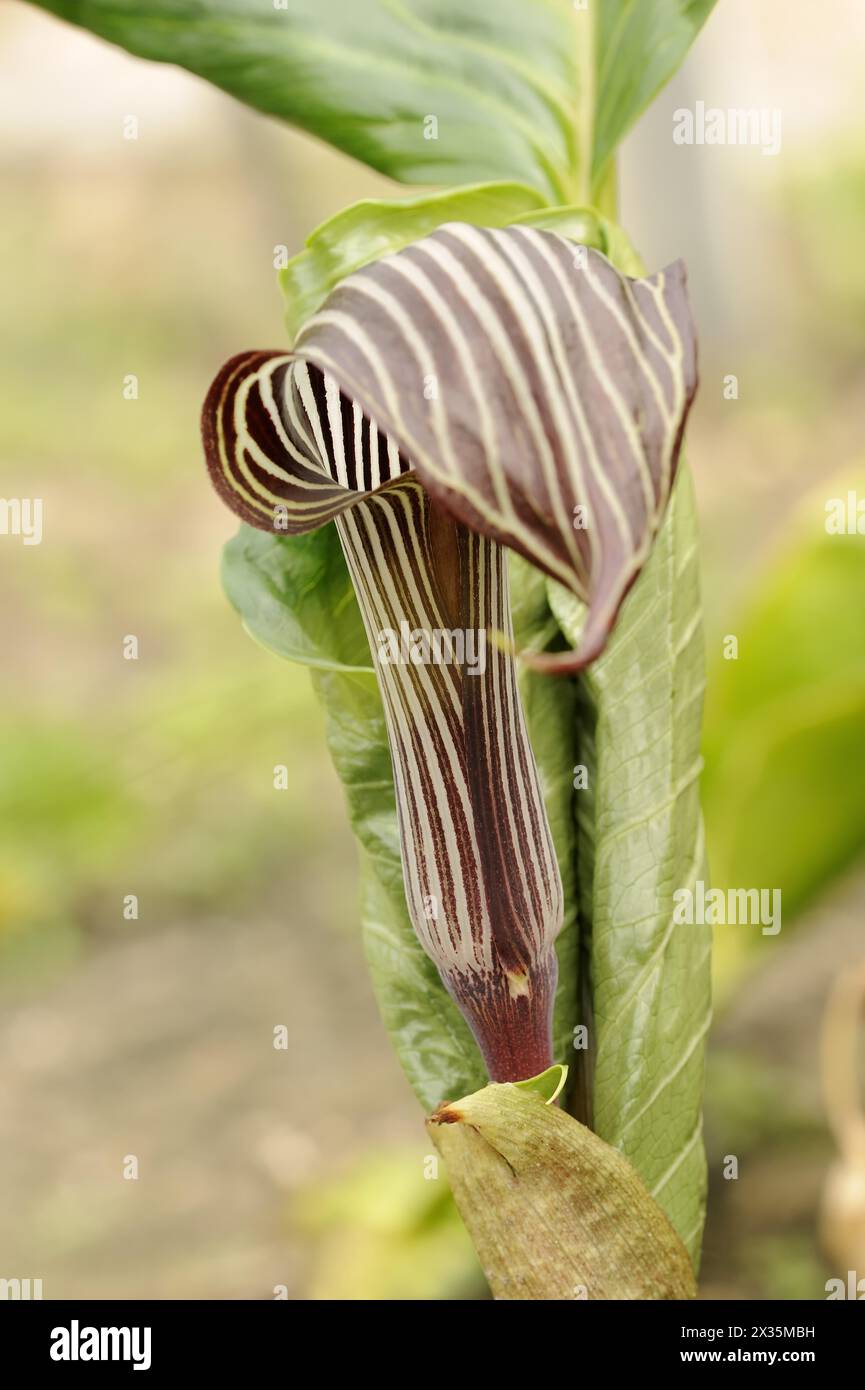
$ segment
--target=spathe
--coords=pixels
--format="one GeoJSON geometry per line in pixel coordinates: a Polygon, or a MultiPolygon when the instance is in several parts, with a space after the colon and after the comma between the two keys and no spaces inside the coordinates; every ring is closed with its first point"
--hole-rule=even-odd
{"type": "Polygon", "coordinates": [[[406,895],[413,926],[475,1033],[494,1081],[536,1075],[551,1063],[551,1016],[556,977],[554,942],[563,918],[561,883],[516,683],[504,547],[512,547],[578,594],[589,606],[579,651],[538,658],[574,671],[601,651],[624,596],[647,556],[672,486],[684,419],[695,385],[695,348],[681,265],[644,282],[625,279],[601,256],[550,232],[515,226],[499,232],[452,224],[345,279],[301,332],[293,353],[244,353],[224,366],[204,403],[203,431],[208,467],[217,490],[239,516],[261,529],[298,535],[335,519],[370,641],[386,714],[396,788],[406,895]],[[485,669],[381,661],[380,634],[410,630],[485,633],[485,669]]]}
{"type": "MultiPolygon", "coordinates": [[[[232,507],[253,525],[273,530],[276,506],[284,506],[279,528],[291,533],[311,529],[407,471],[414,471],[425,489],[455,520],[516,550],[576,594],[588,607],[579,652],[535,655],[532,663],[565,672],[580,669],[600,655],[625,596],[648,556],[674,482],[684,424],[696,387],[696,344],[681,261],[645,280],[621,276],[599,252],[576,245],[556,233],[520,226],[494,230],[450,223],[409,247],[363,268],[342,282],[301,332],[293,354],[249,354],[229,365],[243,384],[222,399],[243,410],[259,453],[245,457],[209,437],[208,457],[215,485],[232,507]],[[367,431],[379,453],[366,477],[352,476],[350,457],[343,487],[324,488],[308,471],[342,432],[359,438],[367,431]],[[277,427],[278,410],[291,411],[303,362],[319,404],[320,431],[315,431],[311,449],[277,427]],[[318,482],[313,505],[308,488],[318,482]]],[[[337,482],[343,459],[337,456],[326,467],[337,482]]]]}

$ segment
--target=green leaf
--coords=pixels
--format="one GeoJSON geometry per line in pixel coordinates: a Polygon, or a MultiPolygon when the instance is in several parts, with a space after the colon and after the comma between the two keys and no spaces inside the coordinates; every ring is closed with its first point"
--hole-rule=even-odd
{"type": "Polygon", "coordinates": [[[602,187],[613,148],[679,65],[715,0],[593,0],[581,11],[569,0],[354,0],[259,0],[81,0],[37,0],[41,7],[145,58],[179,64],[255,108],[308,131],[393,178],[409,184],[462,184],[491,179],[515,179],[531,186],[553,203],[586,200],[602,187]]]}
{"type": "Polygon", "coordinates": [[[534,186],[553,201],[567,201],[576,191],[578,96],[574,12],[569,0],[479,0],[471,6],[452,0],[287,0],[281,9],[266,0],[43,0],[42,7],[146,58],[179,64],[252,106],[301,127],[401,182],[439,185],[514,178],[534,186]]]}
{"type": "Polygon", "coordinates": [[[593,147],[592,186],[596,191],[603,182],[607,165],[621,139],[678,68],[713,8],[716,0],[603,0],[599,5],[589,0],[598,12],[597,53],[597,93],[593,147]]]}
{"type": "Polygon", "coordinates": [[[865,721],[865,535],[827,534],[826,494],[846,505],[849,490],[858,498],[865,493],[862,474],[822,487],[820,496],[810,498],[783,551],[732,628],[738,639],[738,659],[726,660],[719,654],[714,664],[707,707],[705,800],[715,882],[720,886],[781,889],[785,924],[861,854],[865,819],[865,780],[862,776],[862,732],[865,721]]]}
{"type": "Polygon", "coordinates": [[[575,241],[607,253],[605,222],[593,208],[569,205],[568,206],[548,207],[530,211],[514,219],[515,225],[528,225],[543,230],[554,231],[575,241]]]}
{"type": "MultiPolygon", "coordinates": [[[[594,1016],[594,1129],[626,1155],[672,1222],[696,1263],[704,1212],[705,1168],[701,1129],[704,1039],[710,1022],[710,927],[673,925],[673,893],[706,875],[698,789],[701,711],[704,680],[695,519],[690,475],[681,471],[666,518],[647,565],[624,604],[617,627],[604,654],[581,679],[583,745],[580,760],[588,767],[589,791],[578,791],[578,859],[581,882],[581,932],[589,934],[594,1016]]],[[[569,642],[576,642],[584,615],[571,594],[551,583],[551,604],[569,642]]]]}
{"type": "Polygon", "coordinates": [[[351,581],[346,569],[339,540],[333,527],[292,539],[290,547],[284,539],[243,525],[223,551],[222,580],[226,592],[243,619],[244,627],[259,644],[281,657],[314,667],[373,673],[369,644],[361,622],[351,581]]]}
{"type": "Polygon", "coordinates": [[[548,1105],[553,1103],[560,1095],[567,1081],[568,1067],[562,1064],[554,1064],[539,1075],[514,1083],[517,1089],[539,1094],[548,1105]]]}

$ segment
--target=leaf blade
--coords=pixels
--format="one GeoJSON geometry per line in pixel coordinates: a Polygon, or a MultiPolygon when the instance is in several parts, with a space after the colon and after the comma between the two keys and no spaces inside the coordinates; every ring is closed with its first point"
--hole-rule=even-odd
{"type": "Polygon", "coordinates": [[[597,196],[615,147],[680,64],[716,0],[603,0],[576,12],[569,0],[476,0],[470,10],[453,0],[287,0],[280,9],[250,0],[148,0],[144,10],[137,0],[32,0],[38,6],[144,58],[178,64],[253,107],[307,131],[396,180],[409,184],[462,184],[491,179],[518,179],[555,204],[597,196]],[[429,120],[439,122],[431,139],[429,120]]]}
{"type": "MultiPolygon", "coordinates": [[[[710,1018],[710,926],[673,927],[673,892],[706,875],[698,790],[701,704],[704,680],[693,501],[690,477],[684,470],[676,484],[668,515],[647,566],[622,609],[619,624],[604,655],[581,679],[582,692],[595,718],[593,745],[585,746],[582,760],[590,765],[591,805],[580,808],[579,848],[584,930],[589,932],[594,1011],[594,1129],[627,1156],[668,1215],[696,1262],[704,1210],[705,1170],[701,1133],[703,1045],[710,1018]]],[[[551,585],[551,604],[569,640],[577,637],[582,615],[570,595],[551,585]]]]}
{"type": "Polygon", "coordinates": [[[179,64],[257,109],[306,130],[396,180],[416,184],[472,183],[484,179],[519,179],[555,201],[567,201],[576,191],[575,84],[569,0],[546,0],[528,8],[518,0],[481,0],[470,16],[448,0],[289,0],[282,9],[252,0],[147,0],[144,9],[138,0],[39,0],[41,7],[145,58],[179,64]],[[430,116],[438,122],[435,139],[425,136],[430,116]]]}
{"type": "Polygon", "coordinates": [[[608,163],[620,141],[658,92],[675,73],[714,7],[716,0],[654,0],[649,4],[628,0],[605,0],[598,8],[597,57],[597,98],[593,156],[592,185],[595,192],[603,182],[608,163]]]}

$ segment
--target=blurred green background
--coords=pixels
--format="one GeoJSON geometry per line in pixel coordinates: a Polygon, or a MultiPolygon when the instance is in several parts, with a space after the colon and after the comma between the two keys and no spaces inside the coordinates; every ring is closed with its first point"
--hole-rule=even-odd
{"type": "MultiPolygon", "coordinates": [[[[306,672],[277,662],[246,638],[218,586],[219,549],[234,525],[207,487],[197,439],[197,409],[216,367],[234,351],[284,342],[273,257],[347,202],[393,186],[321,145],[255,116],[181,72],[147,66],[17,4],[0,15],[3,336],[0,381],[1,495],[44,499],[44,539],[38,547],[0,536],[0,607],[4,656],[0,792],[0,1277],[42,1278],[45,1297],[83,1297],[483,1297],[483,1285],[441,1180],[427,1180],[422,1120],[377,1019],[356,933],[355,853],[306,672]],[[287,765],[289,790],[274,790],[273,768],[287,765]],[[138,1181],[122,1179],[126,1156],[139,1159],[138,1181]],[[139,659],[123,659],[125,636],[138,637],[139,659]],[[123,398],[127,375],[138,377],[138,399],[123,398]],[[128,115],[139,119],[138,140],[123,138],[128,115]],[[128,894],[139,899],[137,920],[123,916],[128,894]]],[[[720,928],[706,1104],[711,1190],[702,1287],[705,1296],[819,1298],[842,1256],[818,1239],[819,1198],[834,1150],[821,1095],[817,1036],[834,977],[865,954],[865,536],[828,536],[825,501],[865,487],[862,437],[865,189],[860,87],[865,25],[856,0],[835,0],[832,30],[807,0],[722,0],[684,68],[626,144],[621,175],[622,219],[651,267],[685,256],[701,331],[702,384],[687,443],[701,504],[708,655],[705,802],[714,884],[783,890],[783,930],[773,938],[745,925],[720,928]],[[783,150],[674,147],[671,112],[702,98],[710,105],[780,107],[783,150]],[[739,1158],[737,1180],[722,1177],[727,1155],[739,1158]],[[738,660],[722,657],[728,635],[738,637],[738,660]]]]}

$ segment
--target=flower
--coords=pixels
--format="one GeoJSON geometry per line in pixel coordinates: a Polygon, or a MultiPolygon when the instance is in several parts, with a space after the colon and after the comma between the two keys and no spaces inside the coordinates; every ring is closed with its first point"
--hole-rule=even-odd
{"type": "Polygon", "coordinates": [[[695,341],[681,262],[645,281],[620,276],[603,256],[551,232],[517,226],[493,231],[453,223],[347,277],[303,328],[291,352],[247,352],[231,359],[215,379],[204,406],[203,435],[209,473],[220,495],[244,521],[262,529],[296,535],[335,520],[369,638],[386,715],[396,789],[406,896],[413,926],[475,1034],[493,1081],[516,1080],[540,1073],[551,1063],[551,1018],[556,979],[555,943],[563,912],[561,883],[517,687],[507,580],[507,548],[513,548],[586,602],[586,619],[578,652],[534,654],[532,664],[567,675],[582,668],[602,651],[623,599],[646,559],[672,487],[686,415],[696,386],[695,341]]]}

